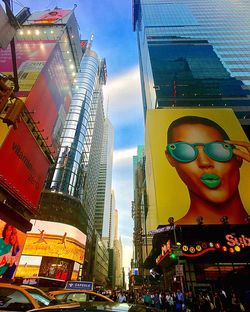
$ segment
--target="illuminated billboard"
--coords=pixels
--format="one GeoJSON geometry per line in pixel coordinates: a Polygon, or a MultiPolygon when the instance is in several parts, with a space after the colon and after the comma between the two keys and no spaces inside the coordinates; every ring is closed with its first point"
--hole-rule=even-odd
{"type": "Polygon", "coordinates": [[[0,259],[0,277],[7,278],[12,278],[14,275],[20,259],[21,254],[25,241],[26,235],[22,232],[18,230],[12,225],[1,220],[0,221],[0,259]]]}
{"type": "Polygon", "coordinates": [[[40,148],[24,122],[21,120],[18,124],[18,130],[11,130],[0,150],[0,184],[28,207],[33,210],[37,209],[38,203],[47,173],[49,167],[49,163],[46,157],[42,152],[40,148]]]}
{"type": "Polygon", "coordinates": [[[86,235],[76,228],[72,226],[65,224],[54,222],[35,220],[30,220],[33,226],[31,231],[27,233],[27,237],[23,252],[24,255],[43,256],[53,257],[60,258],[68,259],[82,264],[84,262],[85,250],[86,239],[86,235]]]}
{"type": "Polygon", "coordinates": [[[163,109],[159,110],[149,110],[147,114],[146,139],[146,172],[148,199],[147,230],[155,230],[159,224],[167,224],[169,217],[173,217],[177,224],[195,224],[201,220],[206,224],[218,224],[227,221],[232,224],[238,224],[245,223],[247,217],[250,213],[250,200],[247,189],[249,185],[250,167],[249,160],[249,144],[246,136],[232,110],[228,109],[163,109]]]}
{"type": "Polygon", "coordinates": [[[86,235],[82,232],[73,226],[56,222],[36,220],[31,220],[33,226],[31,231],[27,233],[27,237],[18,269],[16,275],[17,276],[29,276],[36,275],[43,276],[65,280],[72,279],[77,279],[78,274],[81,264],[83,264],[85,255],[86,235]]]}

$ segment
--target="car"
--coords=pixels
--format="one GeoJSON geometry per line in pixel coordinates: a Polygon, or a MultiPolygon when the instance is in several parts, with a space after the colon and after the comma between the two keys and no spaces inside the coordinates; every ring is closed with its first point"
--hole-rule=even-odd
{"type": "Polygon", "coordinates": [[[36,309],[31,310],[28,312],[94,312],[130,312],[150,312],[163,311],[152,307],[148,307],[144,305],[136,304],[123,303],[103,301],[104,302],[86,302],[76,303],[62,304],[36,309]]]}
{"type": "Polygon", "coordinates": [[[43,291],[34,287],[28,286],[22,286],[6,283],[0,283],[0,310],[9,311],[25,311],[36,308],[40,308],[52,304],[53,302],[43,291]]]}
{"type": "Polygon", "coordinates": [[[97,293],[93,291],[85,290],[71,290],[63,289],[65,290],[52,291],[48,293],[49,298],[52,300],[56,300],[56,302],[61,303],[80,302],[99,301],[103,301],[114,302],[111,299],[101,294],[97,293]]]}

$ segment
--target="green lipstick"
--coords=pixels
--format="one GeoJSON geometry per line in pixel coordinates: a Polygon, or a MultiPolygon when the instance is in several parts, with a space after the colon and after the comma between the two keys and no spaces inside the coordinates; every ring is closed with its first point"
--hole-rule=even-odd
{"type": "Polygon", "coordinates": [[[207,186],[207,187],[212,189],[216,188],[220,185],[221,181],[220,177],[216,176],[218,175],[212,174],[206,174],[208,173],[204,174],[200,177],[201,182],[207,186]]]}

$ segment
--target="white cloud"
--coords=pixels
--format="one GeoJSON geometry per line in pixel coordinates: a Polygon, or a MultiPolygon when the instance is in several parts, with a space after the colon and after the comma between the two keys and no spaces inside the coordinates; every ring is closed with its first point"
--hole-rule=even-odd
{"type": "Polygon", "coordinates": [[[142,106],[141,89],[140,82],[139,67],[137,66],[128,71],[121,74],[108,81],[106,86],[104,88],[104,94],[105,106],[108,107],[108,115],[111,121],[114,126],[120,126],[130,124],[142,117],[142,106]]]}
{"type": "Polygon", "coordinates": [[[133,156],[137,154],[137,147],[131,147],[133,148],[125,149],[115,150],[113,160],[114,160],[113,167],[113,188],[115,192],[116,202],[116,207],[119,212],[119,232],[122,238],[123,250],[123,266],[127,268],[130,267],[130,262],[133,255],[133,222],[131,214],[131,202],[133,199],[133,156]]]}
{"type": "Polygon", "coordinates": [[[137,153],[137,147],[133,147],[133,148],[117,150],[114,151],[113,157],[113,161],[114,167],[123,166],[132,166],[133,156],[135,156],[137,153]]]}

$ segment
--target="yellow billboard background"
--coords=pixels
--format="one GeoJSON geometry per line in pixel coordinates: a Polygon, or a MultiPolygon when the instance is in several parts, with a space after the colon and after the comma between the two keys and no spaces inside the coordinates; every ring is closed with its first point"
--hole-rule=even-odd
{"type": "MultiPolygon", "coordinates": [[[[177,221],[187,213],[190,203],[189,194],[186,186],[177,173],[174,167],[170,165],[165,155],[167,140],[167,131],[169,126],[174,120],[184,116],[197,116],[207,118],[212,120],[219,124],[227,133],[231,140],[239,140],[249,142],[236,117],[231,109],[218,108],[214,109],[170,109],[148,110],[147,115],[145,151],[146,149],[146,174],[148,201],[147,231],[156,229],[159,224],[168,224],[168,219],[171,215],[177,221]]],[[[243,164],[240,170],[240,181],[239,186],[240,196],[246,211],[250,214],[249,180],[250,172],[250,164],[243,160],[243,164]]],[[[220,223],[216,219],[214,223],[220,223]]],[[[229,217],[229,224],[230,222],[230,214],[229,217]]]]}

